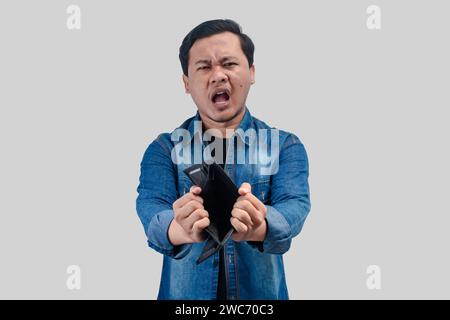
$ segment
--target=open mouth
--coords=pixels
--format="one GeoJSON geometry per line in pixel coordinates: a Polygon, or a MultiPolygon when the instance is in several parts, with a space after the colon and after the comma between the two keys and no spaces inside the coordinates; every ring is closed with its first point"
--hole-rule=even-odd
{"type": "Polygon", "coordinates": [[[225,91],[221,91],[216,93],[212,96],[212,102],[216,104],[226,104],[229,100],[230,98],[229,94],[225,91]]]}

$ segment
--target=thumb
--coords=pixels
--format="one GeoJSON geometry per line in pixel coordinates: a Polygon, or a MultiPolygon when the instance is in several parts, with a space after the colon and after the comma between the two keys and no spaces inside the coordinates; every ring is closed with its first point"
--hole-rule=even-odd
{"type": "Polygon", "coordinates": [[[251,185],[249,183],[245,182],[243,183],[242,184],[239,189],[239,194],[242,196],[248,193],[251,193],[251,185]]]}

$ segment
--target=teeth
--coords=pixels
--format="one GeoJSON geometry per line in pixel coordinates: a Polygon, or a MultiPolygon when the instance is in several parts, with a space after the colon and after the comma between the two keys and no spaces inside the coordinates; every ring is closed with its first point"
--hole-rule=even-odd
{"type": "Polygon", "coordinates": [[[216,95],[226,93],[224,92],[217,92],[216,95]]]}

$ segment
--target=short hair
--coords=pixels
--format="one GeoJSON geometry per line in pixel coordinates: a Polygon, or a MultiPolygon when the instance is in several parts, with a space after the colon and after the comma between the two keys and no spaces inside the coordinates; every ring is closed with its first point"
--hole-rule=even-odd
{"type": "Polygon", "coordinates": [[[251,39],[246,34],[242,33],[242,30],[239,24],[232,20],[228,19],[219,19],[215,20],[211,20],[201,23],[189,32],[185,37],[179,50],[179,57],[183,72],[187,77],[188,71],[189,52],[195,41],[217,34],[225,32],[230,32],[237,35],[240,40],[241,48],[247,59],[250,68],[253,64],[254,45],[251,39]]]}

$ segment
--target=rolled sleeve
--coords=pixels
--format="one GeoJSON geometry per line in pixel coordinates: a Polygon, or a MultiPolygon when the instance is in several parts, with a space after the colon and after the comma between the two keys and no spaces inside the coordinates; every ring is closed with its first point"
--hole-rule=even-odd
{"type": "Polygon", "coordinates": [[[177,246],[172,245],[170,241],[169,242],[168,231],[169,227],[174,217],[173,210],[164,210],[154,216],[150,222],[148,230],[148,245],[155,250],[161,253],[171,257],[175,259],[180,259],[186,256],[191,250],[192,244],[185,244],[177,246]]]}
{"type": "Polygon", "coordinates": [[[248,241],[249,245],[261,252],[268,253],[277,254],[281,254],[287,251],[290,247],[292,238],[291,229],[289,225],[283,215],[271,206],[266,205],[267,210],[266,219],[267,228],[266,235],[264,241],[248,241]]]}
{"type": "Polygon", "coordinates": [[[287,251],[290,247],[292,236],[290,227],[283,215],[277,210],[271,206],[266,206],[267,210],[266,218],[267,224],[267,228],[266,237],[263,243],[263,252],[272,253],[282,253],[287,251]]]}

